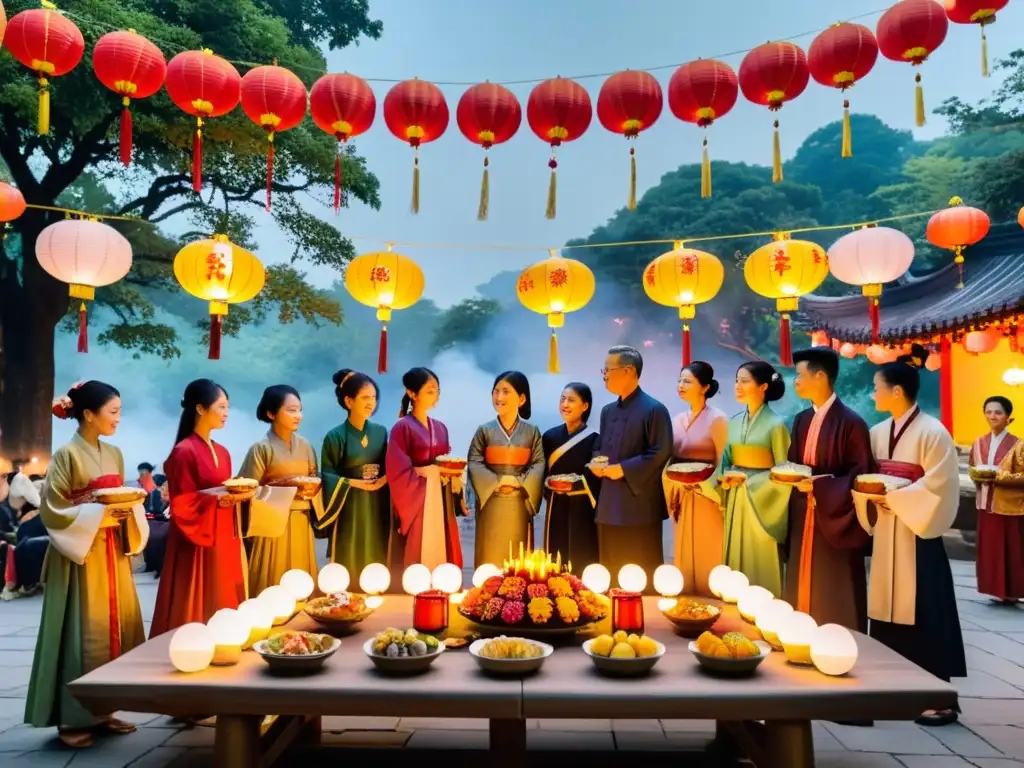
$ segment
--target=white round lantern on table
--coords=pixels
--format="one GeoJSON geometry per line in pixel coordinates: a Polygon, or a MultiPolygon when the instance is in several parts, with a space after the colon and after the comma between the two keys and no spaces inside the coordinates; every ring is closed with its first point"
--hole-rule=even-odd
{"type": "Polygon", "coordinates": [[[683,592],[685,583],[683,575],[677,567],[671,564],[662,564],[655,569],[653,576],[653,584],[656,591],[662,596],[659,602],[659,610],[664,612],[672,609],[677,603],[677,596],[683,592]]]}
{"type": "Polygon", "coordinates": [[[410,566],[404,571],[402,579],[403,590],[408,594],[413,596],[429,590],[431,586],[431,572],[428,567],[419,563],[410,566]]]}
{"type": "Polygon", "coordinates": [[[490,563],[484,563],[475,569],[472,581],[474,587],[481,588],[488,578],[502,575],[502,570],[495,565],[490,563]]]}
{"type": "Polygon", "coordinates": [[[226,666],[236,664],[240,658],[243,646],[249,638],[250,628],[244,616],[236,609],[225,608],[217,611],[208,622],[207,626],[213,635],[215,643],[214,655],[210,663],[216,666],[226,666]]]}
{"type": "Polygon", "coordinates": [[[858,646],[852,633],[846,628],[837,624],[827,624],[817,627],[814,631],[811,639],[810,650],[811,660],[817,669],[826,675],[839,676],[847,674],[855,665],[858,657],[858,646]]]}
{"type": "Polygon", "coordinates": [[[296,601],[289,591],[278,585],[266,588],[258,597],[269,609],[274,617],[274,626],[286,623],[295,612],[296,601]]]}
{"type": "Polygon", "coordinates": [[[611,577],[607,568],[601,564],[595,563],[585,567],[581,576],[581,580],[588,590],[597,594],[602,594],[607,592],[610,586],[611,581],[611,577]]]}
{"type": "Polygon", "coordinates": [[[626,564],[620,569],[617,576],[617,580],[620,588],[628,592],[637,593],[641,593],[646,589],[648,578],[646,573],[642,567],[636,564],[626,564]]]}
{"type": "Polygon", "coordinates": [[[747,576],[741,572],[737,571],[731,571],[723,577],[721,583],[721,599],[727,603],[737,603],[741,594],[749,585],[749,580],[747,576]]]}
{"type": "Polygon", "coordinates": [[[806,665],[812,665],[810,646],[817,625],[814,619],[805,613],[795,611],[782,620],[777,633],[787,659],[791,663],[806,665]]]}
{"type": "Polygon", "coordinates": [[[338,563],[329,563],[323,567],[319,573],[317,581],[318,588],[326,595],[331,595],[344,592],[348,589],[350,582],[350,576],[346,567],[338,563]]]}
{"type": "Polygon", "coordinates": [[[207,668],[213,659],[215,648],[215,639],[213,633],[204,623],[189,623],[178,628],[171,637],[169,648],[169,655],[172,665],[179,671],[185,673],[192,673],[201,671],[207,668]]]}
{"type": "Polygon", "coordinates": [[[793,607],[786,601],[779,599],[774,599],[767,604],[760,607],[757,612],[755,624],[765,641],[777,649],[782,647],[778,634],[779,629],[785,621],[794,611],[793,607]]]}
{"type": "Polygon", "coordinates": [[[758,612],[764,607],[771,603],[774,598],[773,594],[768,590],[760,586],[750,585],[745,588],[740,594],[737,603],[738,610],[742,618],[750,623],[755,623],[758,612]]]}
{"type": "Polygon", "coordinates": [[[315,587],[312,576],[304,570],[296,569],[291,569],[283,574],[280,582],[280,586],[284,587],[295,600],[300,602],[306,600],[312,593],[315,587]]]}
{"type": "Polygon", "coordinates": [[[245,647],[251,647],[254,643],[266,638],[273,624],[274,616],[268,605],[257,598],[251,598],[241,603],[237,609],[243,621],[249,626],[249,632],[245,647]]]}
{"type": "Polygon", "coordinates": [[[732,569],[728,565],[721,564],[714,567],[709,574],[709,588],[712,594],[716,597],[721,598],[723,582],[727,575],[731,573],[732,569]]]}
{"type": "Polygon", "coordinates": [[[450,595],[461,591],[463,580],[462,570],[456,565],[452,563],[444,563],[436,566],[431,574],[431,584],[432,588],[446,593],[450,595]]]}
{"type": "Polygon", "coordinates": [[[390,586],[391,574],[386,565],[379,563],[372,563],[365,566],[360,574],[359,581],[360,589],[367,595],[366,604],[369,609],[375,610],[383,604],[384,600],[382,596],[390,586]]]}

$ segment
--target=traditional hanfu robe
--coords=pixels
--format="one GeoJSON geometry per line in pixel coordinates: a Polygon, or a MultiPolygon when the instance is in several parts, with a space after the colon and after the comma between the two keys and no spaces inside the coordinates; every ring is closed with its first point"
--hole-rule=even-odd
{"type": "Polygon", "coordinates": [[[474,491],[477,513],[475,536],[475,567],[487,563],[499,565],[508,557],[510,549],[518,554],[520,543],[528,549],[532,547],[532,519],[539,511],[542,498],[545,463],[541,434],[536,426],[519,418],[509,433],[496,419],[478,427],[472,439],[467,457],[469,476],[474,491]],[[506,490],[500,488],[502,477],[510,478],[514,486],[506,490]]]}
{"type": "MultiPolygon", "coordinates": [[[[287,525],[283,534],[277,538],[254,537],[249,562],[249,594],[257,595],[267,587],[279,584],[282,575],[288,570],[295,569],[306,571],[315,579],[318,571],[314,541],[313,524],[325,516],[320,493],[308,500],[294,498],[290,506],[287,525]]],[[[271,428],[266,436],[250,448],[239,471],[239,476],[258,480],[263,485],[298,476],[317,476],[318,472],[315,453],[310,443],[298,434],[293,434],[290,444],[285,443],[271,428]]]]}
{"type": "MultiPolygon", "coordinates": [[[[977,559],[976,563],[978,591],[1002,600],[1024,599],[1024,507],[1012,503],[1015,489],[1010,487],[994,488],[992,483],[978,483],[976,500],[977,516],[977,559]]],[[[997,465],[1009,476],[1018,475],[1024,481],[1024,457],[1017,448],[1020,444],[1017,437],[1004,431],[1000,436],[994,436],[990,433],[975,441],[970,454],[969,465],[997,465]]]]}
{"type": "Polygon", "coordinates": [[[863,419],[833,395],[822,407],[803,410],[795,416],[788,459],[792,462],[810,466],[814,477],[812,495],[793,490],[789,500],[788,547],[785,598],[797,610],[810,614],[819,624],[836,623],[863,633],[867,627],[867,597],[865,555],[868,538],[858,521],[851,494],[855,477],[874,471],[868,426],[863,419]]]}
{"type": "Polygon", "coordinates": [[[41,620],[26,704],[25,721],[37,727],[60,726],[85,729],[99,722],[67,690],[66,684],[138,646],[146,639],[129,556],[143,551],[149,532],[142,503],[138,504],[122,522],[116,519],[99,503],[79,503],[88,491],[123,486],[123,458],[119,449],[101,441],[98,449],[76,434],[69,443],[55,453],[48,469],[39,513],[50,537],[41,620]]]}
{"type": "Polygon", "coordinates": [[[763,405],[752,418],[746,409],[729,420],[728,439],[722,458],[719,473],[729,470],[742,471],[747,480],[741,485],[720,491],[724,510],[724,564],[745,574],[753,585],[764,587],[777,597],[781,597],[783,584],[780,550],[786,539],[791,487],[770,481],[770,468],[787,460],[790,444],[789,429],[768,405],[763,405]]]}
{"type": "Polygon", "coordinates": [[[393,426],[387,450],[386,463],[393,507],[398,524],[392,532],[392,567],[400,572],[410,565],[421,563],[432,569],[438,565],[449,562],[462,567],[463,562],[457,518],[461,513],[460,493],[454,492],[449,478],[441,476],[434,459],[450,453],[448,431],[442,422],[429,418],[426,427],[410,414],[401,419],[393,426]]]}
{"type": "Polygon", "coordinates": [[[867,497],[854,491],[858,520],[873,537],[868,606],[870,635],[942,680],[966,676],[966,662],[951,570],[942,537],[954,521],[959,505],[959,462],[953,440],[944,425],[915,406],[896,422],[891,417],[870,429],[871,447],[881,473],[904,477],[912,481],[910,485],[886,494],[887,509],[872,506],[877,515],[875,520],[869,515],[867,497]]]}
{"type": "Polygon", "coordinates": [[[619,480],[603,479],[597,514],[600,561],[614,576],[624,564],[636,563],[648,573],[648,588],[652,588],[652,571],[664,562],[662,536],[663,522],[668,516],[664,492],[661,483],[661,474],[672,455],[672,438],[671,417],[663,404],[638,388],[626,397],[605,406],[601,412],[599,441],[595,444],[594,454],[608,457],[609,465],[620,464],[625,476],[619,480]]]}
{"type": "Polygon", "coordinates": [[[587,467],[593,456],[594,445],[599,438],[598,432],[584,424],[571,436],[564,423],[543,433],[542,440],[548,476],[559,474],[577,474],[582,478],[570,492],[545,491],[546,503],[544,534],[544,550],[550,554],[560,553],[563,560],[578,564],[579,573],[587,565],[599,562],[598,532],[595,517],[601,482],[587,467]]]}
{"type": "Polygon", "coordinates": [[[380,477],[386,474],[385,460],[388,438],[386,427],[367,421],[359,431],[347,420],[325,436],[321,452],[321,466],[323,481],[322,493],[324,512],[319,527],[328,531],[330,560],[346,566],[355,586],[363,568],[370,563],[387,563],[390,526],[390,498],[388,484],[375,491],[367,491],[352,487],[349,480],[363,480],[363,466],[370,464],[377,465],[380,477]]]}
{"type": "MultiPolygon", "coordinates": [[[[722,563],[724,523],[719,493],[712,479],[693,486],[684,486],[670,480],[664,473],[662,477],[667,506],[676,523],[674,535],[674,563],[684,575],[685,593],[711,597],[708,579],[711,569],[722,563]]],[[[688,412],[677,415],[672,421],[673,441],[673,462],[702,462],[718,467],[728,438],[728,420],[725,414],[715,407],[706,404],[695,418],[688,412]]]]}

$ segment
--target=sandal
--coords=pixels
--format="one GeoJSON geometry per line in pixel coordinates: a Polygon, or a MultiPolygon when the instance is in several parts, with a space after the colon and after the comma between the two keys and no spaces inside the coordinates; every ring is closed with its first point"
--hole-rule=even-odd
{"type": "Polygon", "coordinates": [[[111,734],[120,735],[133,733],[138,729],[135,725],[131,723],[112,717],[98,724],[98,729],[111,734]]]}
{"type": "Polygon", "coordinates": [[[927,710],[919,717],[914,721],[920,725],[930,727],[939,727],[954,723],[958,720],[958,715],[956,711],[952,709],[947,709],[943,710],[927,710]]]}
{"type": "Polygon", "coordinates": [[[62,744],[73,749],[80,749],[92,746],[93,742],[93,735],[89,730],[79,729],[68,729],[58,728],[58,737],[62,744]]]}

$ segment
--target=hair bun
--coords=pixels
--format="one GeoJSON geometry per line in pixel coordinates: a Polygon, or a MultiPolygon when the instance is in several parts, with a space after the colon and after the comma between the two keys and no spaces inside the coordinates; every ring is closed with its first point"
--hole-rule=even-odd
{"type": "Polygon", "coordinates": [[[705,394],[705,399],[709,399],[715,396],[720,390],[720,386],[716,379],[712,379],[705,394]]]}

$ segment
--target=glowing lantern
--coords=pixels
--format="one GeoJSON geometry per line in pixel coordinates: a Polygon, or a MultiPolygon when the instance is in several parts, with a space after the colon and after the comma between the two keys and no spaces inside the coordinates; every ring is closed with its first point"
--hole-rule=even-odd
{"type": "Polygon", "coordinates": [[[596,563],[586,566],[581,576],[581,580],[588,589],[596,594],[602,594],[608,591],[610,586],[611,578],[610,574],[606,567],[596,563]]]}
{"type": "Polygon", "coordinates": [[[815,290],[827,278],[829,267],[827,255],[816,243],[800,240],[790,240],[785,234],[778,234],[773,243],[760,247],[747,258],[744,264],[744,276],[748,286],[756,293],[767,298],[776,299],[777,311],[781,313],[780,331],[780,361],[783,366],[793,366],[789,314],[798,310],[799,297],[815,290]]]}
{"type": "Polygon", "coordinates": [[[996,326],[991,326],[983,331],[973,331],[965,334],[962,343],[963,347],[968,354],[975,356],[995,350],[1003,336],[1001,329],[996,326]]]}
{"type": "Polygon", "coordinates": [[[15,187],[4,182],[0,182],[0,222],[8,223],[17,219],[24,214],[26,207],[26,202],[21,192],[15,187]]]}
{"type": "Polygon", "coordinates": [[[216,666],[227,666],[236,664],[240,659],[242,648],[249,638],[250,627],[245,619],[237,609],[225,608],[217,611],[206,624],[214,637],[215,646],[214,653],[211,663],[216,666]]]}
{"type": "Polygon", "coordinates": [[[502,575],[502,570],[495,565],[490,563],[484,563],[475,570],[472,581],[474,587],[481,588],[488,578],[502,575]]]}
{"type": "MultiPolygon", "coordinates": [[[[839,22],[819,33],[808,50],[808,63],[810,74],[819,84],[845,91],[868,74],[876,62],[878,54],[878,43],[873,33],[864,25],[848,22],[839,22]]],[[[852,139],[850,123],[849,101],[844,99],[841,157],[847,158],[852,156],[852,139]]]]}
{"type": "Polygon", "coordinates": [[[961,24],[977,24],[981,32],[981,68],[983,77],[989,77],[986,30],[986,26],[996,21],[996,13],[1008,4],[1009,0],[945,0],[945,10],[947,18],[954,23],[961,24]]]}
{"type": "Polygon", "coordinates": [[[327,595],[338,594],[344,592],[348,589],[350,582],[350,576],[348,570],[342,565],[338,563],[329,563],[322,568],[318,575],[317,583],[320,591],[327,595]]]}
{"type": "Polygon", "coordinates": [[[852,633],[846,628],[837,624],[826,624],[816,628],[811,638],[810,649],[811,660],[816,668],[822,673],[832,676],[839,676],[847,674],[855,666],[858,656],[858,646],[852,633]]]}
{"type": "Polygon", "coordinates": [[[773,599],[766,604],[758,607],[755,624],[765,640],[774,647],[782,647],[777,633],[779,629],[794,610],[790,604],[780,599],[773,599]]]}
{"type": "Polygon", "coordinates": [[[132,30],[118,30],[102,35],[93,48],[92,61],[95,74],[102,84],[122,98],[119,138],[119,159],[125,167],[130,166],[132,149],[132,118],[130,108],[131,99],[144,99],[156,94],[163,86],[167,71],[167,64],[161,51],[154,43],[132,30]]]}
{"type": "MultiPolygon", "coordinates": [[[[653,75],[643,70],[624,70],[611,75],[603,84],[600,90],[596,109],[599,121],[610,132],[622,135],[628,140],[636,139],[639,133],[654,125],[663,110],[663,98],[661,86],[653,75]]],[[[636,171],[635,148],[630,146],[630,181],[627,210],[636,210],[636,171]]]]}
{"type": "Polygon", "coordinates": [[[694,319],[696,305],[707,302],[714,298],[720,290],[724,279],[724,267],[716,257],[706,252],[687,248],[679,240],[673,250],[654,259],[645,269],[643,275],[643,286],[648,298],[661,305],[679,308],[679,318],[683,321],[682,334],[682,364],[685,368],[691,361],[691,336],[689,320],[694,319]]]}
{"type": "Polygon", "coordinates": [[[214,235],[212,239],[204,239],[189,244],[179,251],[174,260],[174,275],[186,292],[200,299],[208,301],[211,320],[209,348],[209,360],[220,359],[223,316],[227,316],[229,304],[238,304],[251,300],[262,290],[266,279],[264,267],[254,254],[229,241],[226,235],[214,235]]]}
{"type": "Polygon", "coordinates": [[[274,141],[276,134],[294,128],[302,122],[306,112],[307,93],[304,84],[294,73],[280,66],[271,65],[252,68],[240,81],[240,100],[243,111],[250,120],[264,130],[268,141],[266,191],[266,209],[270,211],[274,166],[274,141]]]}
{"type": "Polygon", "coordinates": [[[1002,378],[1003,383],[1012,387],[1018,387],[1024,385],[1024,370],[1016,367],[1013,367],[1008,369],[1003,373],[1002,378]]]}
{"type": "Polygon", "coordinates": [[[311,575],[302,569],[291,569],[283,574],[280,582],[280,586],[284,587],[296,601],[304,601],[311,595],[315,587],[314,581],[311,575]]]}
{"type": "MultiPolygon", "coordinates": [[[[736,74],[728,64],[712,59],[699,59],[680,66],[673,75],[668,86],[668,101],[670,109],[676,118],[706,129],[731,110],[736,103],[739,87],[736,74]]],[[[706,130],[703,142],[701,180],[701,197],[705,199],[712,196],[712,183],[707,134],[706,130]]]]}
{"type": "Polygon", "coordinates": [[[551,170],[549,184],[546,211],[546,219],[555,219],[557,211],[557,179],[556,170],[558,165],[555,154],[557,148],[565,142],[573,141],[585,133],[591,123],[593,115],[592,103],[586,89],[574,81],[566,78],[556,77],[536,85],[530,93],[527,104],[527,120],[532,131],[542,140],[550,144],[551,153],[548,165],[551,170]]]}
{"type": "Polygon", "coordinates": [[[411,211],[416,214],[419,210],[420,182],[419,159],[419,147],[440,137],[447,128],[449,120],[449,110],[443,94],[436,85],[415,78],[397,84],[390,89],[385,98],[383,108],[385,123],[394,136],[408,143],[414,150],[414,166],[411,211]]]}
{"type": "Polygon", "coordinates": [[[828,251],[829,269],[835,278],[845,283],[861,287],[863,295],[867,298],[872,330],[872,342],[878,342],[880,322],[879,298],[882,293],[882,284],[898,280],[910,267],[914,257],[914,245],[910,238],[898,230],[887,227],[868,226],[847,234],[836,241],[828,251]]]}
{"type": "MultiPolygon", "coordinates": [[[[876,34],[880,52],[888,59],[899,62],[907,62],[916,67],[923,63],[945,40],[948,29],[948,23],[943,7],[933,0],[901,0],[893,5],[879,18],[876,28],[876,34]]],[[[915,75],[915,112],[916,126],[925,125],[925,109],[920,72],[915,75]]]]}
{"type": "Polygon", "coordinates": [[[420,563],[415,563],[407,568],[403,573],[402,582],[403,590],[408,594],[414,596],[427,591],[431,588],[431,579],[432,575],[430,569],[426,566],[420,563]]]}
{"type": "Polygon", "coordinates": [[[727,575],[732,572],[731,567],[721,564],[714,567],[709,574],[709,589],[715,597],[722,598],[722,593],[723,583],[727,575]]]}
{"type": "Polygon", "coordinates": [[[376,100],[372,90],[365,80],[353,74],[326,74],[314,83],[309,94],[310,115],[320,129],[336,138],[337,146],[335,158],[334,207],[336,215],[340,212],[342,185],[342,166],[341,162],[342,144],[368,130],[373,124],[376,108],[376,100]]]}
{"type": "Polygon", "coordinates": [[[390,572],[386,566],[380,563],[372,563],[365,566],[362,571],[359,578],[360,589],[365,593],[369,595],[379,595],[385,592],[390,585],[391,576],[390,572]]]}
{"type": "Polygon", "coordinates": [[[839,353],[844,359],[852,359],[856,357],[857,353],[857,349],[855,345],[846,341],[840,346],[839,353]]]}
{"type": "Polygon", "coordinates": [[[810,335],[812,347],[825,347],[832,346],[829,337],[828,332],[823,330],[814,330],[810,335]]]}
{"type": "Polygon", "coordinates": [[[243,620],[249,627],[249,635],[245,645],[249,646],[267,637],[273,625],[274,616],[268,605],[257,598],[252,598],[242,602],[238,607],[238,611],[243,620]]]}
{"type": "Polygon", "coordinates": [[[762,587],[754,585],[750,585],[743,590],[740,594],[737,603],[738,610],[742,618],[751,623],[755,623],[760,610],[772,602],[774,598],[773,594],[768,590],[762,587]]]}
{"type": "Polygon", "coordinates": [[[808,665],[812,664],[810,647],[817,624],[815,620],[807,614],[795,611],[783,619],[777,630],[777,634],[788,661],[792,663],[808,665]]]}
{"type": "Polygon", "coordinates": [[[7,25],[7,19],[6,12],[1,2],[0,5],[0,42],[2,42],[7,25]]]}
{"type": "Polygon", "coordinates": [[[931,372],[938,371],[941,367],[941,354],[932,351],[928,356],[925,363],[925,368],[931,372]]]}
{"type": "Polygon", "coordinates": [[[379,346],[378,373],[385,373],[387,369],[387,324],[391,319],[392,311],[410,308],[420,299],[424,288],[424,277],[420,268],[412,259],[392,251],[390,244],[387,251],[364,254],[353,259],[345,270],[345,286],[354,299],[362,304],[376,309],[376,317],[382,324],[379,346]]]}
{"type": "Polygon", "coordinates": [[[740,596],[749,585],[749,580],[747,576],[741,572],[732,570],[723,577],[720,585],[721,591],[721,599],[727,603],[737,603],[740,596]]]}
{"type": "Polygon", "coordinates": [[[662,596],[667,598],[674,597],[682,593],[684,588],[684,577],[680,570],[675,566],[671,564],[662,564],[655,569],[653,576],[653,584],[656,591],[662,596]]]}
{"type": "Polygon", "coordinates": [[[286,623],[295,612],[296,601],[292,594],[283,586],[277,585],[268,587],[261,592],[258,599],[265,604],[274,616],[274,626],[286,623]]]}
{"type": "Polygon", "coordinates": [[[628,592],[643,592],[647,585],[647,574],[641,566],[634,564],[626,564],[620,569],[617,575],[617,580],[620,588],[628,592]]]}
{"type": "Polygon", "coordinates": [[[462,587],[462,571],[458,566],[452,563],[443,563],[434,568],[431,574],[431,587],[447,594],[452,594],[460,591],[462,587]]]}
{"type": "MultiPolygon", "coordinates": [[[[741,63],[738,75],[740,88],[745,98],[755,104],[766,106],[773,112],[780,110],[785,102],[795,99],[806,89],[810,76],[805,52],[792,42],[769,42],[755,48],[745,55],[741,63]]],[[[783,177],[780,139],[778,130],[779,122],[776,118],[774,122],[773,149],[773,182],[781,182],[783,177]]]]}
{"type": "Polygon", "coordinates": [[[38,134],[48,136],[50,127],[50,104],[49,77],[61,76],[69,72],[79,64],[84,53],[84,38],[78,27],[55,8],[46,7],[22,11],[10,18],[4,36],[4,44],[17,60],[34,71],[38,77],[38,134]]]}
{"type": "Polygon", "coordinates": [[[595,278],[590,269],[581,262],[561,257],[556,250],[550,250],[550,258],[529,267],[522,272],[517,282],[517,295],[521,303],[529,310],[547,316],[548,326],[552,329],[549,348],[548,373],[559,373],[559,362],[556,329],[564,326],[564,314],[582,309],[591,299],[595,290],[595,278]]]}
{"type": "Polygon", "coordinates": [[[80,353],[88,353],[87,311],[86,302],[94,300],[96,288],[111,284],[123,278],[130,270],[132,263],[132,249],[128,240],[115,229],[94,219],[81,220],[66,219],[46,227],[36,240],[36,257],[43,270],[56,279],[69,284],[69,297],[80,300],[78,347],[80,353]]]}
{"type": "Polygon", "coordinates": [[[893,361],[894,357],[892,349],[881,345],[872,345],[867,348],[865,355],[869,361],[877,365],[881,365],[893,361]]]}
{"type": "Polygon", "coordinates": [[[1024,229],[1024,206],[1018,211],[1017,220],[1019,225],[1024,229]]]}
{"type": "Polygon", "coordinates": [[[516,134],[522,122],[522,107],[513,93],[501,85],[485,82],[470,87],[460,98],[456,113],[457,123],[462,134],[470,141],[482,147],[484,151],[483,171],[477,219],[481,221],[487,220],[489,208],[489,160],[487,152],[493,145],[506,142],[516,134]]]}
{"type": "Polygon", "coordinates": [[[207,668],[213,659],[216,645],[214,635],[206,625],[201,623],[188,623],[178,628],[171,637],[169,648],[169,657],[172,664],[178,672],[189,673],[199,672],[207,668]]]}
{"type": "Polygon", "coordinates": [[[965,206],[959,196],[950,199],[949,207],[933,214],[926,227],[926,236],[929,242],[940,248],[952,250],[955,256],[954,262],[958,267],[960,275],[959,287],[963,287],[964,271],[964,260],[963,251],[966,247],[976,244],[988,234],[990,226],[990,220],[987,214],[976,208],[965,206]]]}

